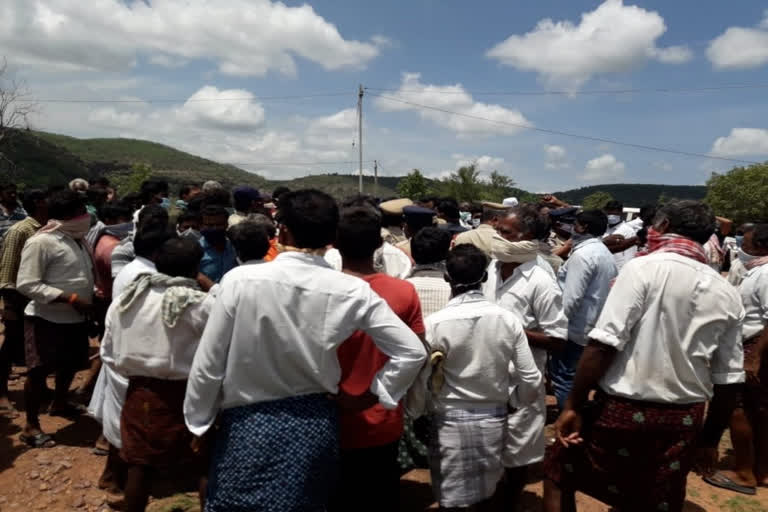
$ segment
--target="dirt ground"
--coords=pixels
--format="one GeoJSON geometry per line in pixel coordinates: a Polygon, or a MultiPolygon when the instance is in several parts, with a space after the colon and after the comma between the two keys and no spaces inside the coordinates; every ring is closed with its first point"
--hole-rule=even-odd
{"type": "MultiPolygon", "coordinates": [[[[18,439],[23,421],[23,416],[12,421],[0,417],[0,511],[22,512],[38,510],[54,511],[109,511],[108,495],[96,487],[105,459],[90,453],[100,427],[90,418],[82,417],[75,421],[41,415],[43,430],[54,434],[58,445],[54,448],[33,450],[24,446],[18,439]]],[[[757,496],[749,497],[714,488],[706,484],[697,476],[692,474],[689,478],[686,512],[768,512],[768,489],[760,489],[757,496]]],[[[427,471],[417,470],[403,476],[401,488],[401,510],[414,512],[437,508],[433,501],[427,471]]],[[[181,489],[169,483],[170,487],[159,485],[158,498],[153,498],[148,510],[152,512],[185,512],[200,511],[193,488],[181,489]]],[[[526,487],[523,511],[539,512],[541,506],[542,484],[537,480],[526,487]]],[[[586,512],[607,512],[610,508],[583,495],[578,495],[578,510],[586,512]]],[[[11,383],[11,397],[18,409],[23,405],[21,387],[24,379],[19,379],[11,383]]],[[[721,446],[724,467],[728,467],[730,442],[726,435],[721,446]]],[[[80,373],[73,385],[77,386],[82,378],[80,373]]]]}

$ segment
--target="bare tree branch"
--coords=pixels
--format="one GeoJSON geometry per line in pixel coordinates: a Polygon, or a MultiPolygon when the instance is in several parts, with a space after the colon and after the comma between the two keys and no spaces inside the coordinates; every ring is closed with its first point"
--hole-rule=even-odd
{"type": "Polygon", "coordinates": [[[29,128],[29,117],[37,111],[37,105],[31,101],[29,93],[24,82],[12,78],[8,78],[8,69],[7,60],[3,57],[0,66],[0,142],[9,130],[29,128]]]}

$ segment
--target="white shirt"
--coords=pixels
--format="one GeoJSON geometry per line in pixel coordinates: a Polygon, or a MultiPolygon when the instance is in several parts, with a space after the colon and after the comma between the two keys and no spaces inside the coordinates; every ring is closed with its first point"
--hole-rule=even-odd
{"type": "Polygon", "coordinates": [[[748,340],[760,334],[768,321],[768,265],[763,265],[748,271],[744,277],[739,289],[741,297],[745,310],[745,316],[742,328],[742,336],[744,341],[748,340]]]}
{"type": "Polygon", "coordinates": [[[747,269],[736,254],[736,257],[732,257],[731,262],[731,266],[727,278],[728,282],[733,285],[737,287],[741,284],[745,276],[747,269]]]}
{"type": "Polygon", "coordinates": [[[129,284],[131,284],[140,274],[148,274],[157,272],[155,264],[152,261],[140,256],[136,256],[134,260],[121,269],[113,281],[113,290],[112,295],[114,299],[118,298],[129,284]]]}
{"type": "Polygon", "coordinates": [[[124,377],[140,376],[171,380],[187,380],[194,356],[211,308],[211,302],[206,300],[188,305],[173,328],[167,326],[162,318],[162,303],[165,287],[152,286],[141,299],[135,301],[125,312],[118,311],[119,301],[113,302],[107,311],[104,336],[101,343],[100,355],[103,361],[124,377]]]}
{"type": "Polygon", "coordinates": [[[445,280],[443,272],[436,268],[428,268],[415,269],[412,276],[407,279],[415,288],[421,304],[424,318],[442,309],[447,305],[451,298],[451,289],[449,284],[445,280]]]}
{"type": "MultiPolygon", "coordinates": [[[[549,336],[566,340],[568,336],[568,322],[563,312],[562,293],[548,264],[538,258],[516,267],[511,276],[504,281],[501,276],[502,263],[496,260],[492,261],[488,268],[488,279],[483,286],[483,292],[488,299],[517,317],[524,329],[543,333],[549,336]],[[546,265],[551,271],[546,271],[542,265],[546,265]]],[[[540,348],[533,348],[532,352],[539,369],[543,371],[546,363],[547,352],[540,348]]]]}
{"type": "Polygon", "coordinates": [[[443,364],[444,384],[439,392],[433,395],[433,404],[439,409],[505,406],[511,399],[518,404],[530,403],[537,398],[542,377],[534,362],[523,328],[516,316],[486,299],[480,291],[472,291],[453,298],[444,309],[425,319],[426,339],[431,350],[444,352],[445,356],[443,364]],[[510,396],[512,383],[517,384],[514,397],[510,396]]]}
{"type": "MultiPolygon", "coordinates": [[[[615,226],[609,227],[603,237],[604,238],[614,235],[618,235],[623,236],[626,240],[636,236],[636,232],[630,224],[626,222],[621,222],[615,226]]],[[[637,250],[637,246],[632,246],[625,251],[613,254],[617,269],[620,271],[625,264],[636,256],[637,250]]]]}
{"type": "MultiPolygon", "coordinates": [[[[385,241],[380,248],[374,254],[374,264],[380,272],[399,279],[405,279],[410,275],[412,268],[411,260],[405,252],[391,244],[385,241]]],[[[335,248],[331,248],[326,251],[324,257],[325,261],[335,270],[341,271],[343,266],[343,261],[340,252],[335,248]]]]}
{"type": "Polygon", "coordinates": [[[72,324],[82,322],[86,319],[69,304],[62,302],[53,302],[63,294],[76,294],[87,303],[91,302],[94,289],[93,263],[90,255],[83,242],[79,243],[71,237],[55,230],[54,232],[38,234],[27,240],[22,251],[16,283],[17,291],[32,300],[25,309],[25,315],[38,317],[53,323],[72,324]]]}
{"type": "Polygon", "coordinates": [[[651,402],[684,404],[705,402],[713,397],[713,384],[730,384],[744,381],[741,329],[744,311],[738,291],[707,265],[675,253],[656,253],[630,261],[618,276],[590,338],[615,348],[619,351],[606,374],[600,381],[601,388],[609,394],[651,402]]]}
{"type": "Polygon", "coordinates": [[[369,334],[378,348],[391,358],[374,379],[370,388],[384,407],[394,408],[416,378],[426,358],[426,352],[420,340],[392,311],[364,280],[335,271],[320,256],[286,251],[269,264],[241,266],[232,270],[223,278],[190,372],[184,409],[187,426],[195,435],[201,435],[211,426],[219,409],[315,393],[337,393],[341,373],[337,356],[337,347],[358,329],[369,334]]]}

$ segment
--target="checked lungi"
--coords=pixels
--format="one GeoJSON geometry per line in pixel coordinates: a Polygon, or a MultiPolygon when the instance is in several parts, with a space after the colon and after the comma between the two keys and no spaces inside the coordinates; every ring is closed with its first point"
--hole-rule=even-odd
{"type": "Polygon", "coordinates": [[[768,353],[763,354],[764,361],[756,361],[761,356],[758,353],[758,336],[751,339],[744,341],[743,346],[745,367],[755,367],[759,368],[758,373],[751,371],[746,371],[746,378],[745,385],[741,393],[739,400],[739,406],[744,409],[745,413],[753,425],[758,425],[763,422],[768,421],[768,353]]]}
{"type": "Polygon", "coordinates": [[[506,425],[507,407],[480,409],[449,409],[432,415],[432,434],[430,444],[430,465],[433,491],[442,508],[465,507],[477,504],[492,497],[504,473],[502,461],[503,442],[506,425]]]}
{"type": "Polygon", "coordinates": [[[311,512],[324,510],[338,480],[339,446],[337,405],[324,394],[310,394],[227,409],[221,412],[220,425],[214,441],[205,512],[311,512]]]}
{"type": "Polygon", "coordinates": [[[643,402],[608,395],[600,391],[584,413],[582,432],[584,441],[581,445],[564,448],[559,442],[549,447],[545,461],[546,476],[565,491],[579,490],[623,511],[649,511],[680,512],[685,501],[687,476],[692,467],[695,450],[694,443],[703,424],[705,403],[680,405],[643,402]]]}

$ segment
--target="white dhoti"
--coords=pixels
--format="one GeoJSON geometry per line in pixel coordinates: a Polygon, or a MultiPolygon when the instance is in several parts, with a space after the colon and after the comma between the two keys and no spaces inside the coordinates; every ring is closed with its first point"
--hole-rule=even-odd
{"type": "Polygon", "coordinates": [[[92,397],[88,407],[89,414],[102,424],[104,436],[110,444],[118,449],[122,448],[120,426],[121,414],[128,387],[128,380],[107,366],[103,364],[96,382],[92,397]]]}
{"type": "MultiPolygon", "coordinates": [[[[546,421],[546,389],[543,380],[537,399],[533,403],[524,405],[512,403],[516,410],[507,416],[507,423],[504,436],[503,463],[505,468],[513,468],[525,466],[540,462],[544,459],[546,445],[544,433],[546,421]]],[[[544,376],[547,354],[544,350],[533,348],[532,352],[537,366],[544,376]]]]}

